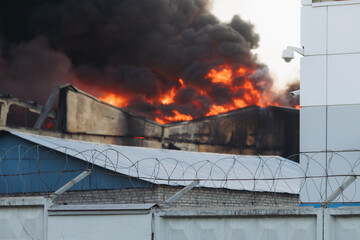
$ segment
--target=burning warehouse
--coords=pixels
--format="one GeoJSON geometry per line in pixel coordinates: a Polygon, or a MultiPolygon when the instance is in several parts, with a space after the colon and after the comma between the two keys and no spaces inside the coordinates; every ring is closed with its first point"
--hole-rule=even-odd
{"type": "Polygon", "coordinates": [[[0,2],[0,92],[13,94],[21,99],[31,99],[28,103],[8,95],[0,95],[0,196],[44,196],[52,198],[55,204],[142,203],[156,203],[164,206],[185,187],[193,191],[173,206],[186,207],[206,207],[275,206],[298,203],[299,183],[295,181],[272,181],[280,176],[295,177],[300,173],[298,164],[281,157],[257,155],[276,155],[286,157],[299,152],[299,116],[296,99],[288,97],[288,91],[297,89],[296,83],[281,91],[275,91],[267,68],[251,51],[258,46],[259,38],[251,24],[236,16],[228,23],[222,23],[210,12],[211,0],[36,0],[5,0],[0,2]],[[62,186],[77,182],[80,175],[86,178],[65,193],[62,186]],[[254,181],[256,177],[265,180],[254,181]]]}
{"type": "MultiPolygon", "coordinates": [[[[28,128],[23,131],[59,137],[121,145],[150,147],[194,151],[255,155],[278,155],[287,157],[298,152],[298,129],[299,125],[298,110],[289,108],[272,107],[264,108],[256,106],[251,106],[215,116],[200,118],[195,120],[163,125],[130,112],[101,101],[71,85],[64,85],[58,89],[59,94],[58,107],[54,110],[50,110],[49,106],[43,107],[22,102],[13,98],[0,98],[0,104],[2,108],[0,121],[5,129],[16,127],[36,127],[32,130],[28,128]],[[25,116],[19,116],[19,108],[25,109],[25,116]],[[41,125],[43,129],[53,131],[40,131],[41,125]],[[24,119],[27,119],[27,125],[25,125],[24,119]],[[31,120],[31,116],[36,118],[31,120]],[[39,123],[39,119],[44,119],[39,123]]],[[[55,97],[49,97],[55,102],[55,97]]]]}
{"type": "MultiPolygon", "coordinates": [[[[106,0],[80,1],[62,0],[14,1],[6,0],[0,3],[0,91],[37,102],[45,102],[53,85],[69,83],[87,92],[82,92],[71,86],[59,89],[58,108],[48,112],[44,125],[48,128],[56,130],[53,134],[66,137],[121,144],[200,151],[227,152],[245,154],[276,154],[287,156],[298,152],[298,111],[286,108],[268,107],[273,106],[295,107],[297,103],[272,89],[273,83],[266,66],[258,61],[252,50],[258,46],[259,36],[255,33],[251,24],[236,16],[228,23],[222,23],[210,13],[211,0],[166,0],[154,1],[106,0]],[[115,108],[96,100],[98,99],[121,108],[115,108]],[[193,121],[177,125],[177,121],[193,121]]],[[[19,108],[16,115],[7,114],[7,105],[11,99],[2,99],[2,125],[34,126],[36,122],[28,114],[25,123],[19,119],[19,108]]],[[[33,105],[25,108],[40,113],[33,105]]]]}

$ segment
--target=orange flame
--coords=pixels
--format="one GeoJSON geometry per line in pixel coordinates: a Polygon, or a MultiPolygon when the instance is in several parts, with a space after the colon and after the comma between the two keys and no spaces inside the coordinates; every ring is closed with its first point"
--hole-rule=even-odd
{"type": "Polygon", "coordinates": [[[160,102],[165,105],[170,105],[168,104],[174,103],[174,98],[176,94],[175,89],[176,88],[171,88],[171,89],[168,93],[161,96],[160,98],[160,102]]]}
{"type": "Polygon", "coordinates": [[[100,100],[112,105],[119,107],[124,107],[128,105],[126,99],[120,96],[116,95],[112,93],[110,93],[103,97],[98,97],[99,99],[100,100]]]}
{"type": "MultiPolygon", "coordinates": [[[[182,121],[189,121],[193,120],[193,118],[192,116],[179,113],[177,110],[175,110],[171,112],[175,115],[172,117],[167,116],[157,117],[156,116],[155,121],[161,124],[166,124],[171,122],[182,121]]],[[[159,114],[160,116],[160,112],[156,112],[159,114]]]]}
{"type": "MultiPolygon", "coordinates": [[[[255,86],[253,82],[248,79],[249,75],[253,74],[254,70],[241,67],[235,72],[236,77],[243,77],[243,83],[238,86],[232,86],[231,89],[234,94],[241,89],[244,95],[240,98],[234,98],[232,104],[225,105],[221,106],[217,105],[213,105],[210,110],[205,116],[219,115],[217,114],[223,113],[240,108],[252,105],[256,105],[261,107],[265,107],[271,104],[266,96],[262,96],[262,93],[255,86]]],[[[212,83],[222,83],[229,86],[233,85],[233,81],[232,72],[230,67],[225,65],[226,66],[222,66],[222,69],[218,71],[213,68],[207,76],[209,78],[211,78],[212,83]]]]}
{"type": "MultiPolygon", "coordinates": [[[[222,105],[213,104],[209,109],[205,116],[217,115],[223,113],[252,105],[255,105],[261,107],[266,107],[270,105],[279,106],[278,102],[272,102],[266,92],[261,91],[261,87],[257,86],[251,79],[252,73],[253,75],[256,69],[245,67],[241,67],[236,70],[227,65],[217,67],[217,69],[211,69],[205,77],[207,79],[212,83],[224,84],[236,97],[229,103],[222,105]],[[238,81],[234,81],[235,78],[238,81]]],[[[178,80],[179,84],[170,88],[169,90],[157,97],[147,99],[148,102],[156,106],[174,104],[178,90],[186,87],[184,80],[180,78],[178,80]]],[[[158,110],[154,113],[156,113],[155,121],[161,124],[165,124],[177,121],[188,121],[193,120],[193,116],[182,113],[177,110],[172,110],[172,116],[168,116],[158,110]]],[[[125,107],[129,105],[130,97],[123,95],[119,96],[112,93],[108,93],[98,99],[119,107],[125,107]]],[[[211,97],[206,89],[201,89],[192,85],[191,86],[199,95],[210,98],[211,97]]],[[[194,100],[193,105],[200,109],[202,107],[201,103],[194,100]]],[[[299,109],[298,105],[294,108],[299,109]]]]}
{"type": "MultiPolygon", "coordinates": [[[[172,103],[174,103],[174,98],[176,95],[176,90],[178,90],[174,87],[172,87],[169,91],[164,94],[162,94],[159,98],[160,102],[164,105],[168,105],[172,103]]],[[[178,80],[181,86],[180,88],[184,88],[185,87],[184,83],[182,79],[180,79],[178,80]]],[[[154,102],[151,98],[149,101],[150,103],[154,103],[154,102]]]]}
{"type": "Polygon", "coordinates": [[[218,70],[213,69],[208,73],[207,77],[210,78],[213,83],[222,83],[226,85],[231,86],[232,84],[233,79],[232,78],[232,72],[230,68],[224,68],[220,71],[216,71],[218,70]]]}

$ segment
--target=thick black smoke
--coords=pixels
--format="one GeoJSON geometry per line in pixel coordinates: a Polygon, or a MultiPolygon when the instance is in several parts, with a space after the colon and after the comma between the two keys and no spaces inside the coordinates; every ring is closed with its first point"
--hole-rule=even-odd
{"type": "MultiPolygon", "coordinates": [[[[230,23],[223,24],[209,12],[211,5],[210,0],[0,0],[0,92],[8,92],[22,98],[26,98],[43,102],[55,83],[79,83],[89,91],[100,88],[125,95],[131,95],[132,100],[128,108],[153,119],[158,108],[169,115],[175,109],[184,114],[190,114],[195,117],[203,116],[213,104],[225,104],[231,102],[234,94],[221,84],[209,84],[209,79],[205,77],[212,68],[227,64],[235,69],[242,66],[260,70],[265,67],[258,63],[251,50],[258,46],[259,37],[253,30],[253,26],[235,15],[230,23]],[[179,78],[184,80],[185,86],[175,98],[175,103],[168,105],[157,103],[150,104],[147,100],[167,91],[173,87],[179,87],[179,78]],[[200,94],[194,89],[200,89],[212,93],[210,98],[200,94]]],[[[266,75],[260,73],[252,79],[262,91],[270,88],[273,82],[266,75]]]]}

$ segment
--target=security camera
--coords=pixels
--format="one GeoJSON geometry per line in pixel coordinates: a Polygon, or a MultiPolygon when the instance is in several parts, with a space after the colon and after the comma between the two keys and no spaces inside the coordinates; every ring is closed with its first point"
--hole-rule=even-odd
{"type": "Polygon", "coordinates": [[[286,61],[284,62],[291,62],[292,59],[294,59],[294,51],[292,49],[286,48],[288,49],[283,50],[282,54],[282,58],[286,61]]]}
{"type": "Polygon", "coordinates": [[[300,96],[300,90],[294,90],[296,91],[291,91],[290,94],[291,97],[295,97],[300,96]]]}
{"type": "Polygon", "coordinates": [[[304,55],[304,49],[302,48],[288,46],[285,50],[284,49],[282,53],[282,57],[285,61],[286,62],[290,62],[293,58],[294,60],[294,52],[296,52],[302,55],[304,55]]]}

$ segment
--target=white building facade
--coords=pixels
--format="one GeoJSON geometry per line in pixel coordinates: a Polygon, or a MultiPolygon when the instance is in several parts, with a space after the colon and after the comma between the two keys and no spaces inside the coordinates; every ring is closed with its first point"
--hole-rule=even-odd
{"type": "MultiPolygon", "coordinates": [[[[301,60],[300,139],[301,165],[309,177],[305,182],[300,195],[301,201],[310,203],[323,202],[350,177],[341,175],[359,174],[360,144],[360,0],[330,1],[302,0],[301,19],[301,44],[304,50],[304,56],[301,60]],[[323,178],[311,178],[315,176],[323,176],[323,178]]],[[[360,183],[357,178],[334,202],[360,202],[360,183]]]]}

